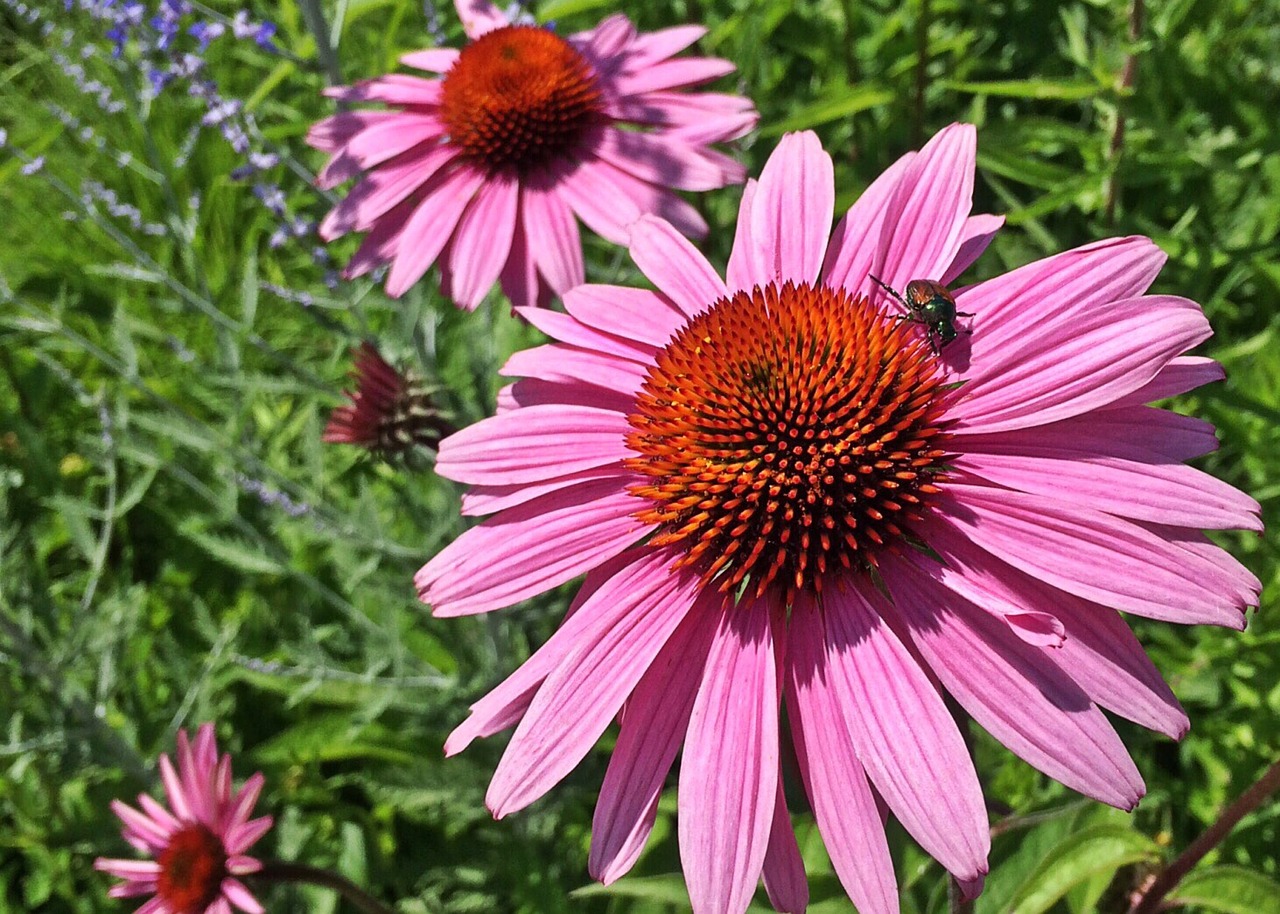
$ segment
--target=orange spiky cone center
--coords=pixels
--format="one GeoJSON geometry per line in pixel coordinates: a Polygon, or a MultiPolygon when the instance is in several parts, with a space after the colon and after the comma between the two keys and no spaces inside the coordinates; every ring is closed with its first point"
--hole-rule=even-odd
{"type": "Polygon", "coordinates": [[[691,566],[724,591],[779,589],[787,600],[797,589],[821,590],[825,579],[842,570],[867,571],[876,564],[876,554],[912,536],[912,525],[922,520],[943,476],[947,455],[942,421],[947,398],[935,356],[907,324],[844,290],[785,283],[736,293],[691,320],[658,354],[638,397],[627,443],[636,454],[626,465],[648,478],[630,490],[650,503],[637,516],[656,527],[651,545],[684,547],[679,564],[691,566]]]}
{"type": "Polygon", "coordinates": [[[183,826],[172,835],[168,844],[159,856],[160,871],[157,882],[156,894],[174,914],[203,914],[219,895],[222,881],[227,875],[227,855],[221,839],[203,824],[191,823],[183,826]]]}

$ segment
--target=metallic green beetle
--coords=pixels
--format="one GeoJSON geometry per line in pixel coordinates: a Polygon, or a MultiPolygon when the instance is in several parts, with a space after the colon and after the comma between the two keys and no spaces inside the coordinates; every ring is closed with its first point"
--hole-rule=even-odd
{"type": "Polygon", "coordinates": [[[973,317],[972,313],[958,312],[954,297],[942,284],[931,280],[911,280],[905,288],[905,297],[875,276],[868,274],[871,279],[907,309],[907,314],[894,316],[896,320],[906,320],[924,325],[931,350],[938,356],[943,347],[955,339],[958,333],[955,323],[956,317],[973,317]]]}

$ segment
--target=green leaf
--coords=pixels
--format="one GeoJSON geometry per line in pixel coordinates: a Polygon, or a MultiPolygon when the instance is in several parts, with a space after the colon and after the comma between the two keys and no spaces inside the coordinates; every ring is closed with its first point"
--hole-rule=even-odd
{"type": "Polygon", "coordinates": [[[1168,905],[1195,905],[1225,914],[1280,914],[1280,884],[1264,875],[1239,866],[1220,866],[1192,872],[1165,898],[1168,905]]]}
{"type": "Polygon", "coordinates": [[[1104,90],[1097,82],[1073,81],[1019,80],[971,82],[946,81],[941,84],[952,91],[981,95],[1020,98],[1047,99],[1071,101],[1094,97],[1104,90]]]}
{"type": "Polygon", "coordinates": [[[1047,910],[1073,887],[1098,874],[1111,873],[1128,864],[1157,859],[1158,849],[1150,839],[1129,827],[1117,825],[1098,825],[1072,834],[1054,846],[1012,899],[1009,909],[1020,914],[1038,914],[1047,910]]]}
{"type": "Polygon", "coordinates": [[[572,891],[569,895],[574,898],[585,898],[609,896],[628,897],[647,901],[687,907],[689,903],[689,896],[683,879],[677,875],[662,875],[658,876],[622,878],[611,885],[591,884],[572,891]]]}
{"type": "Polygon", "coordinates": [[[782,121],[770,125],[759,131],[762,137],[779,136],[786,132],[810,128],[891,102],[895,96],[888,90],[869,85],[853,88],[846,85],[840,85],[824,97],[801,108],[782,121]]]}
{"type": "Polygon", "coordinates": [[[567,17],[579,13],[611,6],[611,0],[552,0],[539,6],[537,14],[538,21],[542,23],[567,17]]]}

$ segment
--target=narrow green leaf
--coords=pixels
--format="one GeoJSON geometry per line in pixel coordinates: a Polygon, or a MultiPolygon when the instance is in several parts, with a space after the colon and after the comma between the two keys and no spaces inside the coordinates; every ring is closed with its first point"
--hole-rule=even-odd
{"type": "Polygon", "coordinates": [[[1098,825],[1071,834],[1052,849],[1015,895],[1008,908],[1021,914],[1040,914],[1048,909],[1074,886],[1098,874],[1113,873],[1121,867],[1136,862],[1155,859],[1158,854],[1157,845],[1144,835],[1125,826],[1113,825],[1098,825]]]}
{"type": "Polygon", "coordinates": [[[845,117],[849,117],[862,111],[889,103],[893,100],[894,94],[888,90],[869,85],[855,88],[842,85],[822,98],[801,108],[782,121],[763,128],[759,134],[764,137],[778,136],[789,131],[806,129],[845,117]]]}
{"type": "Polygon", "coordinates": [[[981,95],[1019,98],[1052,99],[1071,101],[1094,97],[1102,93],[1103,87],[1096,82],[1074,81],[1015,80],[976,82],[946,81],[941,84],[952,91],[981,95]]]}
{"type": "Polygon", "coordinates": [[[1194,905],[1225,914],[1280,914],[1280,884],[1264,875],[1239,866],[1220,866],[1192,872],[1165,898],[1168,905],[1194,905]]]}

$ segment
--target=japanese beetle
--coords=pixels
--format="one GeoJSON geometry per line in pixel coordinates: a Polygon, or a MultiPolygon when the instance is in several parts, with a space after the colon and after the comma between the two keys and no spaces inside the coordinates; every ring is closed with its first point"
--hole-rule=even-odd
{"type": "Polygon", "coordinates": [[[905,297],[875,276],[868,274],[871,279],[907,309],[907,314],[894,316],[896,320],[907,320],[924,325],[929,345],[935,355],[939,355],[942,348],[956,338],[958,333],[955,323],[956,317],[973,317],[971,313],[957,311],[955,299],[943,284],[930,280],[911,280],[905,288],[905,297]]]}

